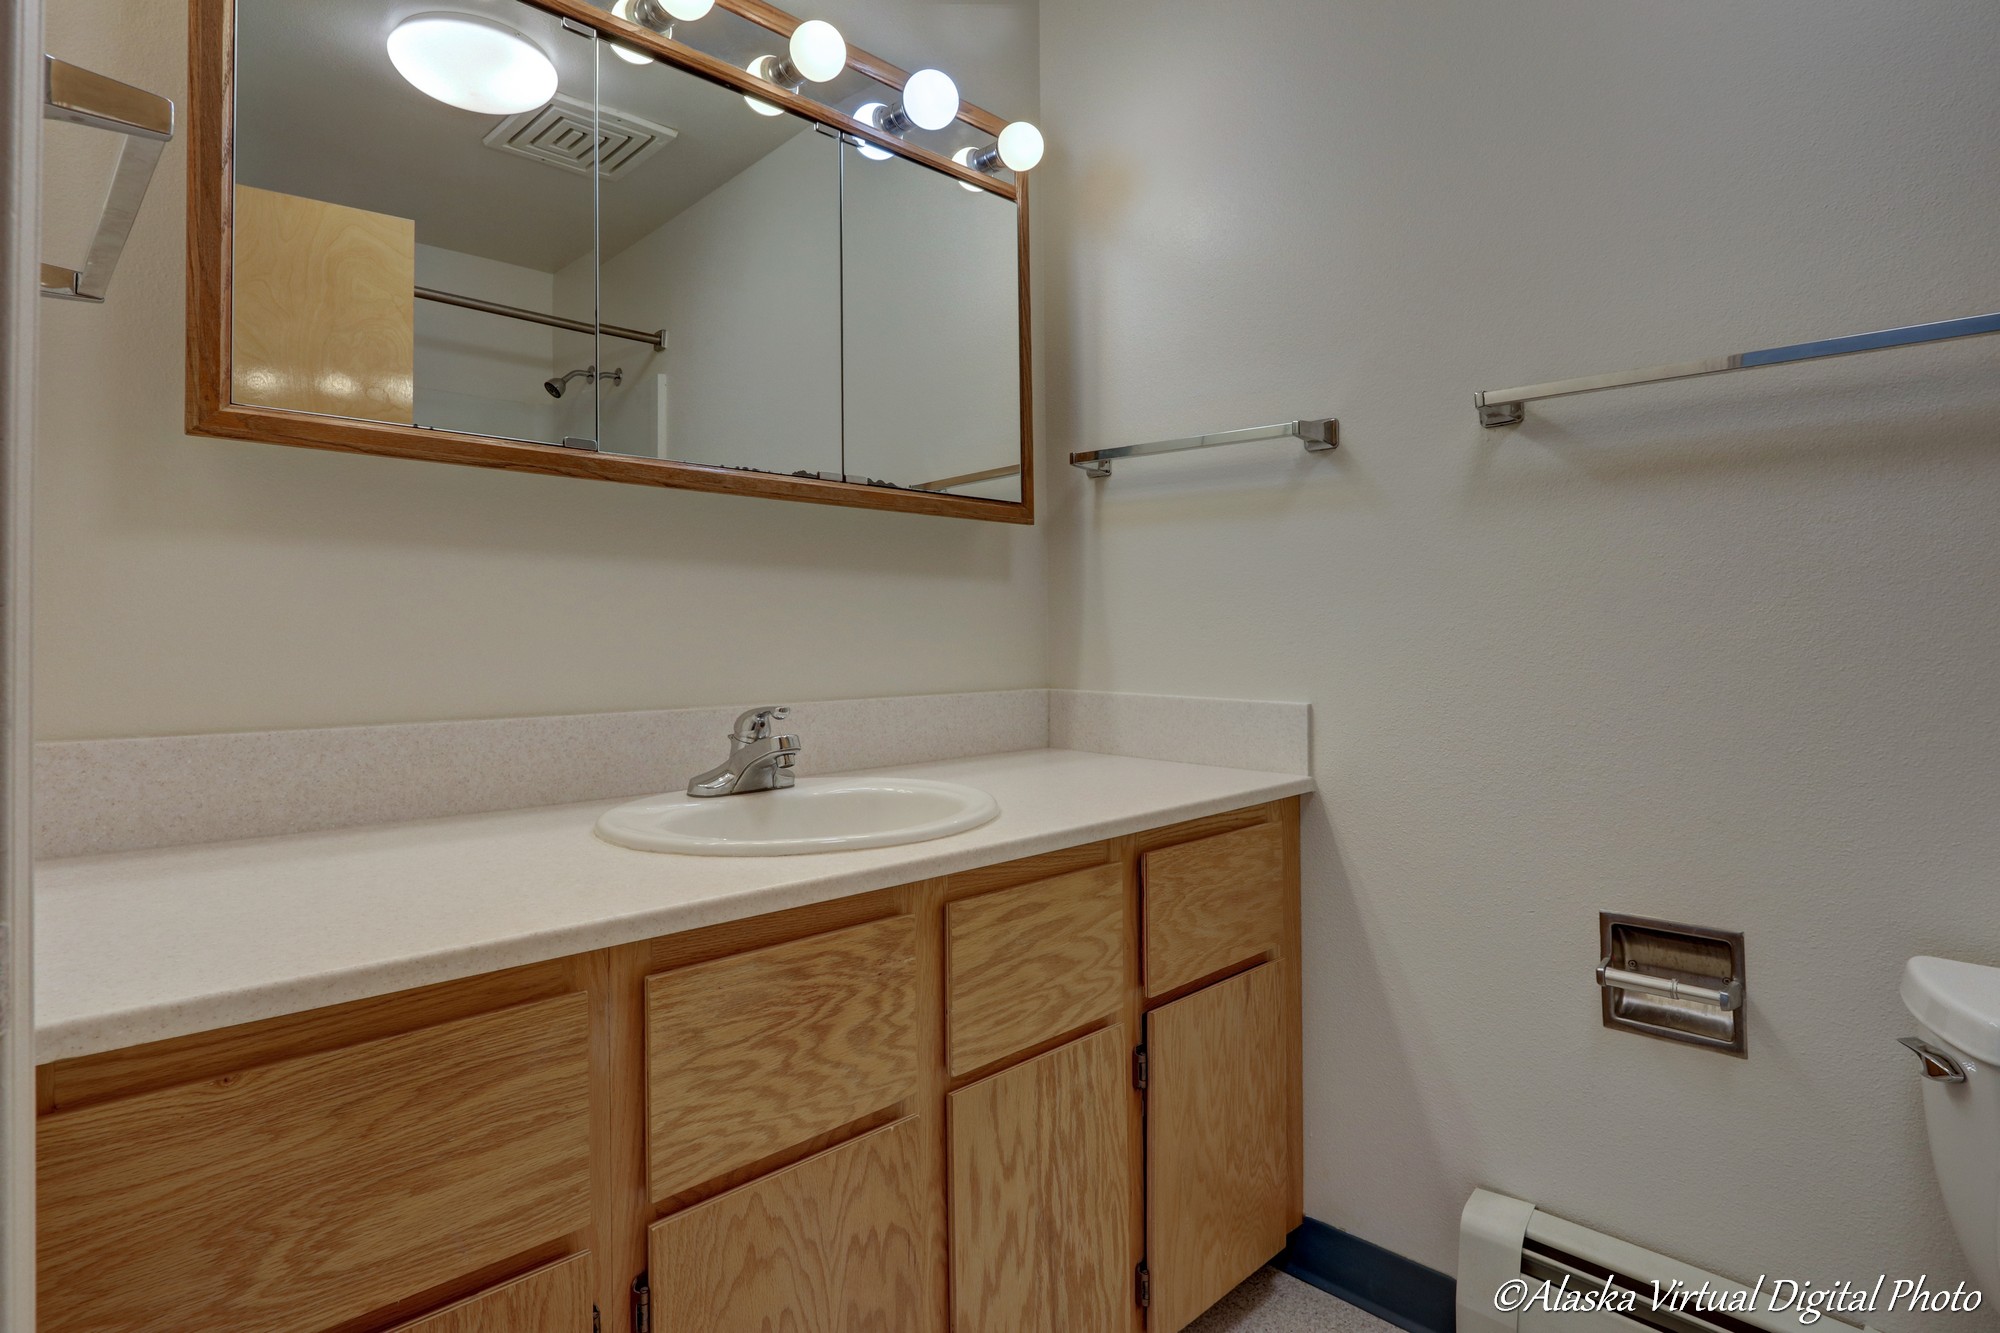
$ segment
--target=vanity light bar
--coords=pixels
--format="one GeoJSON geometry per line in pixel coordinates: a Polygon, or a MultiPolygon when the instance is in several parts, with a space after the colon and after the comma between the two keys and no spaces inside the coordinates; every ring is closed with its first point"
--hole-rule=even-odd
{"type": "MultiPolygon", "coordinates": [[[[850,68],[898,92],[894,100],[871,102],[851,114],[870,128],[891,138],[902,139],[912,128],[941,131],[958,121],[997,136],[998,142],[980,149],[964,148],[951,159],[956,165],[991,176],[1003,165],[1018,175],[1033,169],[1042,159],[1045,141],[1039,129],[1029,122],[1004,123],[984,110],[962,103],[955,82],[941,70],[926,68],[910,73],[849,45],[833,23],[810,18],[790,28],[787,54],[757,55],[742,68],[753,77],[800,96],[808,83],[829,83],[850,68]]],[[[782,36],[791,17],[758,0],[617,0],[610,13],[675,41],[677,25],[705,17],[716,5],[782,36]]],[[[765,117],[783,114],[782,109],[746,91],[743,98],[752,110],[765,117]]],[[[651,55],[613,41],[612,50],[631,64],[652,63],[651,55]]],[[[886,149],[861,141],[858,145],[870,157],[893,157],[886,149]]]]}

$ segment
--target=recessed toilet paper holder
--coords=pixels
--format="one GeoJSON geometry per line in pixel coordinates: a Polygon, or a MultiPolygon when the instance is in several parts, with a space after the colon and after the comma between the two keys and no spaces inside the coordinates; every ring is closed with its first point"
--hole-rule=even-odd
{"type": "Polygon", "coordinates": [[[1744,1016],[1744,937],[1741,933],[1605,912],[1600,913],[1600,959],[1595,974],[1601,991],[1604,1026],[1746,1056],[1747,1052],[1744,1016]]]}

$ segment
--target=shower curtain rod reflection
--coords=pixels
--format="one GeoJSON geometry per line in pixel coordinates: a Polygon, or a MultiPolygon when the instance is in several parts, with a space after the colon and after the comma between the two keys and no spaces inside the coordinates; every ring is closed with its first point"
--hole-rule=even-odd
{"type": "Polygon", "coordinates": [[[666,331],[645,332],[612,325],[598,325],[419,286],[413,290],[416,298],[586,334],[598,333],[649,345],[660,351],[666,350],[667,340],[666,331]]]}

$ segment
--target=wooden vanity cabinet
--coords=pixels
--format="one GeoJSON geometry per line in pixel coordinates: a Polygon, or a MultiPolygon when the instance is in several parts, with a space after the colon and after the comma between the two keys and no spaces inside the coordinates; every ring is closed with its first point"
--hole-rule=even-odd
{"type": "Polygon", "coordinates": [[[623,1333],[641,1308],[658,1333],[1129,1333],[1174,1333],[1277,1252],[1302,1217],[1297,800],[1286,800],[1033,858],[453,983],[42,1067],[40,1325],[48,1333],[199,1329],[208,1333],[623,1333]]]}

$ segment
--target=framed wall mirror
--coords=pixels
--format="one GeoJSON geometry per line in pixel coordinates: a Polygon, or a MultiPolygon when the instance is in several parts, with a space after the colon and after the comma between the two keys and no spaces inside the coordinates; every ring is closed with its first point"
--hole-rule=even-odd
{"type": "Polygon", "coordinates": [[[435,0],[444,9],[402,0],[192,0],[188,430],[197,434],[747,495],[1019,523],[1034,521],[1026,175],[1010,171],[996,145],[1007,123],[973,105],[944,106],[924,80],[849,47],[843,61],[792,40],[799,21],[756,0],[720,0],[696,21],[669,21],[704,0],[435,0]],[[821,57],[807,79],[795,52],[821,57]]]}

